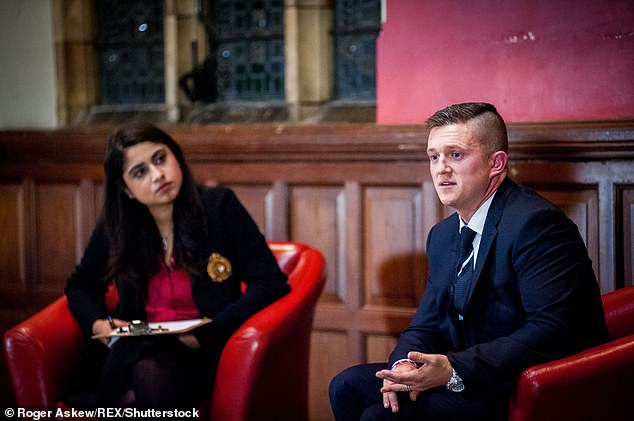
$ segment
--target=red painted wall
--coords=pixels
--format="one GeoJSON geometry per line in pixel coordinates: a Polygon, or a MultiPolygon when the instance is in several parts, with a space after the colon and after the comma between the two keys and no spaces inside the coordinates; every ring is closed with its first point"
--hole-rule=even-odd
{"type": "Polygon", "coordinates": [[[469,101],[484,101],[494,103],[507,121],[581,120],[634,118],[634,0],[386,0],[386,19],[377,43],[377,122],[385,124],[420,123],[436,110],[453,103],[469,101]]]}

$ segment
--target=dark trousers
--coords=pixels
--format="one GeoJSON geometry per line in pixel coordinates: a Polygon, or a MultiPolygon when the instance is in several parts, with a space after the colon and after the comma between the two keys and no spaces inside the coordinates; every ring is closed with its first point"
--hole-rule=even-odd
{"type": "Polygon", "coordinates": [[[444,388],[437,388],[419,393],[416,401],[412,402],[407,393],[398,393],[399,409],[398,413],[392,413],[391,409],[384,408],[381,391],[383,381],[375,376],[376,372],[386,368],[386,364],[380,363],[357,365],[343,371],[332,379],[329,390],[331,406],[337,421],[345,421],[412,420],[423,421],[440,420],[444,421],[457,420],[506,420],[507,406],[507,399],[467,399],[463,393],[450,392],[444,388]]]}

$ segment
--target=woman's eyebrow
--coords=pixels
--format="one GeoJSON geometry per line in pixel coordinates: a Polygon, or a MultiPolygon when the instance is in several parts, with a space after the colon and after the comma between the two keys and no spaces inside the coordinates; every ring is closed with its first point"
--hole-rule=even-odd
{"type": "Polygon", "coordinates": [[[126,171],[128,174],[132,174],[136,169],[139,169],[143,167],[144,165],[144,163],[139,163],[131,167],[126,171]]]}
{"type": "Polygon", "coordinates": [[[164,153],[164,148],[161,147],[152,154],[152,160],[154,160],[160,153],[164,153]]]}

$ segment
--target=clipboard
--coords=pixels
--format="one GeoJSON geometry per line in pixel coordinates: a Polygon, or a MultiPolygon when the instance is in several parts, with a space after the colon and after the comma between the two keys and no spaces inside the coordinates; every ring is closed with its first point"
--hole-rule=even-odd
{"type": "Polygon", "coordinates": [[[91,336],[92,339],[141,336],[153,335],[176,334],[185,333],[206,324],[211,322],[211,319],[204,317],[204,318],[185,320],[144,323],[137,320],[132,321],[128,326],[119,327],[111,331],[112,332],[91,336]]]}

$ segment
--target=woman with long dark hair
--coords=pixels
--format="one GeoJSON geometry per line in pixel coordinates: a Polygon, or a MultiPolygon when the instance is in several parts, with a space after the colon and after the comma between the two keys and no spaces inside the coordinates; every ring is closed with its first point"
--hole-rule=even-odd
{"type": "Polygon", "coordinates": [[[231,190],[222,187],[205,188],[195,184],[180,148],[168,134],[151,125],[136,124],[120,128],[110,137],[105,158],[105,200],[103,212],[80,262],[69,279],[66,290],[69,306],[89,342],[75,388],[65,402],[75,406],[169,408],[190,407],[211,394],[217,364],[224,345],[235,330],[252,315],[288,292],[289,286],[257,226],[231,190]],[[184,334],[123,337],[116,340],[91,340],[91,336],[110,333],[115,326],[126,326],[133,320],[152,322],[193,319],[207,316],[211,322],[184,334]],[[106,291],[113,282],[118,296],[118,304],[112,315],[108,313],[105,301],[106,291]],[[247,286],[242,294],[241,281],[247,286]]]}

